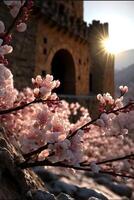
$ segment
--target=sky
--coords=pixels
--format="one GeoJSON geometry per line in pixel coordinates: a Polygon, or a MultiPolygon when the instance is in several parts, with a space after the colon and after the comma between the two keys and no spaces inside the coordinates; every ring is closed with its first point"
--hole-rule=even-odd
{"type": "Polygon", "coordinates": [[[111,38],[111,42],[115,49],[119,52],[131,49],[134,49],[134,1],[93,1],[87,0],[89,1],[84,1],[84,20],[91,24],[92,20],[100,20],[101,23],[108,22],[109,24],[109,37],[111,38]]]}

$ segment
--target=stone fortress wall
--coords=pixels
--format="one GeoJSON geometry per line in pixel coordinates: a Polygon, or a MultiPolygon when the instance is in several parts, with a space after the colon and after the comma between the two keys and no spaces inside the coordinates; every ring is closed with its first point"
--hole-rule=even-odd
{"type": "MultiPolygon", "coordinates": [[[[65,95],[87,96],[89,97],[94,96],[99,93],[108,92],[114,95],[114,56],[104,53],[100,44],[100,38],[108,36],[108,23],[103,24],[98,21],[93,20],[92,24],[87,24],[83,19],[83,1],[59,0],[42,0],[37,2],[30,20],[29,19],[27,31],[23,33],[15,33],[15,37],[13,40],[13,44],[14,50],[12,54],[8,56],[10,63],[9,67],[11,67],[15,80],[15,86],[19,89],[31,85],[31,78],[39,74],[44,74],[49,73],[54,75],[55,79],[59,79],[61,82],[61,86],[57,93],[65,95]]],[[[4,20],[7,28],[10,25],[13,19],[9,16],[5,6],[0,2],[0,20],[4,20]]]]}

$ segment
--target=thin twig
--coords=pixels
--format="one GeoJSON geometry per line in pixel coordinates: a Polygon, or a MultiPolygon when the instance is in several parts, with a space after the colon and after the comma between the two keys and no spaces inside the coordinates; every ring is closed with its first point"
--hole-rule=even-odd
{"type": "Polygon", "coordinates": [[[32,104],[39,103],[43,103],[47,102],[45,103],[52,102],[56,102],[60,100],[46,100],[40,99],[36,99],[28,103],[15,107],[3,110],[0,110],[0,115],[6,114],[10,114],[10,113],[24,109],[26,107],[27,107],[32,104]]]}
{"type": "MultiPolygon", "coordinates": [[[[106,160],[95,162],[97,165],[105,164],[105,163],[118,161],[128,159],[134,159],[134,153],[131,153],[131,154],[119,157],[114,158],[107,160],[109,159],[106,160]]],[[[87,166],[88,166],[92,163],[84,163],[80,165],[84,167],[87,166]]]]}
{"type": "Polygon", "coordinates": [[[119,108],[118,109],[106,112],[106,114],[115,113],[119,112],[120,111],[125,110],[125,109],[130,107],[130,106],[134,105],[134,102],[131,102],[127,104],[123,107],[119,108]]]}
{"type": "Polygon", "coordinates": [[[47,145],[42,146],[39,148],[33,151],[26,154],[23,154],[23,156],[26,160],[27,159],[36,154],[38,154],[44,150],[48,148],[49,143],[45,144],[47,145]]]}
{"type": "Polygon", "coordinates": [[[69,135],[67,138],[68,139],[70,139],[75,136],[80,129],[82,130],[86,127],[92,124],[97,121],[98,118],[99,120],[99,115],[98,117],[94,119],[80,127],[69,135]]]}

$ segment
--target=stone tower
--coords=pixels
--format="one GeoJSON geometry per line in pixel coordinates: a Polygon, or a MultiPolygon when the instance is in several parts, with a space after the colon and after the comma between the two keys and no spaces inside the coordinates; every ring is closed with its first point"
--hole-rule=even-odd
{"type": "MultiPolygon", "coordinates": [[[[59,79],[61,82],[61,87],[56,91],[60,94],[79,95],[88,95],[106,92],[114,93],[114,63],[113,65],[114,57],[112,56],[108,56],[101,51],[100,38],[101,35],[108,36],[108,23],[102,24],[97,21],[93,21],[93,23],[88,25],[83,19],[83,1],[66,0],[41,0],[36,2],[35,11],[29,22],[27,31],[23,33],[16,33],[13,42],[14,50],[13,54],[9,58],[15,79],[15,83],[18,88],[21,88],[31,84],[31,78],[38,74],[42,74],[43,75],[47,73],[53,74],[55,79],[59,79]]],[[[5,7],[0,6],[1,19],[6,18],[7,28],[11,23],[11,17],[6,14],[5,7]]]]}
{"type": "Polygon", "coordinates": [[[48,0],[43,2],[41,12],[39,19],[37,31],[36,54],[36,63],[35,73],[38,74],[44,72],[53,74],[55,79],[59,79],[61,82],[61,87],[56,91],[60,94],[87,95],[89,92],[89,78],[88,73],[90,64],[89,55],[89,46],[87,42],[86,33],[87,28],[86,24],[83,20],[83,1],[63,1],[65,0],[52,1],[48,0]]]}
{"type": "Polygon", "coordinates": [[[109,92],[110,94],[114,95],[114,55],[107,52],[106,51],[102,45],[102,43],[103,39],[108,37],[108,23],[103,23],[105,24],[100,23],[100,21],[96,21],[94,20],[90,25],[89,36],[88,41],[89,39],[90,51],[91,60],[89,80],[90,84],[90,92],[94,94],[101,93],[109,92]]]}

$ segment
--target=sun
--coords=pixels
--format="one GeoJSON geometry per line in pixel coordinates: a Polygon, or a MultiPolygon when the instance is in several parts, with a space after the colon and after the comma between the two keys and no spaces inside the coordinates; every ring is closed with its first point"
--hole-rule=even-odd
{"type": "Polygon", "coordinates": [[[130,20],[126,18],[124,18],[120,16],[111,16],[111,20],[109,17],[109,37],[101,37],[101,42],[102,48],[105,53],[115,54],[115,55],[123,51],[125,51],[129,49],[133,49],[134,45],[133,32],[134,34],[134,28],[130,22],[130,20]],[[121,23],[122,22],[124,23],[121,23]]]}
{"type": "Polygon", "coordinates": [[[117,54],[122,51],[123,51],[123,47],[121,42],[120,44],[118,39],[117,41],[114,37],[114,39],[110,38],[104,38],[102,41],[102,46],[104,50],[106,53],[117,54]]]}

